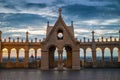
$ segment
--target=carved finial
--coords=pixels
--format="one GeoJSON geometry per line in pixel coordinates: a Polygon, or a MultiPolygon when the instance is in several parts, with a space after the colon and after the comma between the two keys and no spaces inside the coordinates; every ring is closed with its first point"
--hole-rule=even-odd
{"type": "Polygon", "coordinates": [[[94,43],[94,33],[96,32],[92,31],[92,40],[94,43]]]}
{"type": "Polygon", "coordinates": [[[85,39],[86,39],[84,36],[84,41],[85,43],[85,39]]]}
{"type": "Polygon", "coordinates": [[[49,20],[47,23],[47,27],[49,27],[49,20]]]}
{"type": "Polygon", "coordinates": [[[26,33],[26,42],[28,42],[28,30],[26,33]]]}
{"type": "Polygon", "coordinates": [[[1,38],[2,34],[2,31],[0,31],[0,41],[2,41],[2,36],[1,38]]]}
{"type": "Polygon", "coordinates": [[[61,15],[62,9],[60,8],[58,9],[59,15],[61,15]]]}
{"type": "Polygon", "coordinates": [[[73,21],[71,21],[71,25],[73,28],[73,21]]]}
{"type": "Polygon", "coordinates": [[[35,38],[35,42],[37,42],[37,38],[35,38]]]}
{"type": "Polygon", "coordinates": [[[120,40],[120,29],[119,31],[119,42],[120,40]]]}

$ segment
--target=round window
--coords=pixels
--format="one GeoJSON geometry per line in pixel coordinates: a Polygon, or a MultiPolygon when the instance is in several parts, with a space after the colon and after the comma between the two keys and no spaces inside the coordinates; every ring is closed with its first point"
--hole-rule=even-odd
{"type": "Polygon", "coordinates": [[[58,33],[58,38],[61,39],[63,38],[63,33],[58,33]]]}

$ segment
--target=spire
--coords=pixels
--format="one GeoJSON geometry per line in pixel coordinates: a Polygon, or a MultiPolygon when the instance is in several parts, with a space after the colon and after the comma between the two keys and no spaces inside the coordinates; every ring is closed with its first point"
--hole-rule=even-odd
{"type": "Polygon", "coordinates": [[[59,15],[60,17],[61,15],[62,9],[60,8],[58,9],[59,15]]]}
{"type": "Polygon", "coordinates": [[[28,42],[28,30],[26,33],[26,42],[28,42]]]}
{"type": "Polygon", "coordinates": [[[47,27],[49,27],[49,20],[47,23],[47,27]]]}
{"type": "Polygon", "coordinates": [[[94,33],[96,32],[92,31],[92,40],[94,43],[94,33]]]}
{"type": "Polygon", "coordinates": [[[71,21],[71,25],[73,28],[73,21],[71,21]]]}
{"type": "Polygon", "coordinates": [[[2,41],[2,31],[0,31],[0,41],[2,41]]]}
{"type": "Polygon", "coordinates": [[[119,42],[120,40],[120,29],[119,31],[119,42]]]}
{"type": "Polygon", "coordinates": [[[63,24],[64,25],[66,25],[62,17],[62,9],[60,7],[58,10],[59,16],[55,24],[55,25],[59,23],[59,22],[63,24]]]}

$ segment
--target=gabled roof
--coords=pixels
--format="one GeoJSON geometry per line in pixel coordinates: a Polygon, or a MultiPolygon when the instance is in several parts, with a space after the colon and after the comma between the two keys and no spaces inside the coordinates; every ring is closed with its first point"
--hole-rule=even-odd
{"type": "Polygon", "coordinates": [[[74,42],[75,40],[73,35],[72,37],[72,35],[68,28],[67,28],[65,23],[62,17],[61,12],[62,11],[60,7],[59,9],[59,16],[56,22],[55,23],[55,24],[47,36],[45,40],[45,42],[48,41],[49,37],[50,39],[50,36],[54,31],[57,26],[57,24],[61,23],[65,29],[68,33],[69,34],[71,35],[69,35],[72,41],[74,42]]]}

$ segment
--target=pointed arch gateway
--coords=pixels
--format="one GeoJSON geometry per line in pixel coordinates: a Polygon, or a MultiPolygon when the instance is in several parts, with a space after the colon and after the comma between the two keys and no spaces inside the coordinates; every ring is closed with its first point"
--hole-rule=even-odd
{"type": "Polygon", "coordinates": [[[79,70],[80,68],[80,59],[79,54],[80,56],[79,51],[79,44],[77,44],[77,41],[74,36],[74,32],[73,25],[69,26],[66,25],[62,17],[61,11],[63,10],[59,9],[59,16],[54,26],[49,26],[49,23],[47,27],[46,38],[42,44],[41,59],[41,69],[44,70],[44,69],[47,70],[51,68],[57,67],[59,69],[63,69],[63,67],[75,69],[79,70]],[[54,57],[56,53],[54,52],[57,52],[57,61],[56,62],[54,57]],[[63,58],[65,55],[63,56],[64,53],[66,53],[66,59],[64,62],[63,58]],[[57,48],[57,51],[56,50],[57,48]]]}

